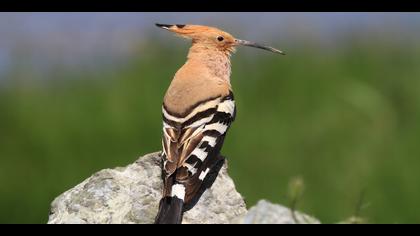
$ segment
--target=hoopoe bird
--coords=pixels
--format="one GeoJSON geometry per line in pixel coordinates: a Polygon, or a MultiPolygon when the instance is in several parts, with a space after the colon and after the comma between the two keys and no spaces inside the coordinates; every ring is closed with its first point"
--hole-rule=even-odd
{"type": "Polygon", "coordinates": [[[182,37],[192,40],[192,45],[189,51],[186,62],[176,73],[164,97],[162,109],[163,117],[162,162],[163,195],[159,205],[159,210],[155,220],[155,224],[178,224],[182,222],[183,213],[194,207],[206,189],[211,187],[226,159],[220,153],[226,134],[231,124],[235,120],[236,110],[235,103],[230,82],[231,68],[230,57],[236,46],[241,45],[255,47],[277,53],[284,54],[283,52],[274,48],[235,38],[230,34],[216,28],[198,25],[181,25],[155,24],[160,28],[170,31],[182,37]]]}

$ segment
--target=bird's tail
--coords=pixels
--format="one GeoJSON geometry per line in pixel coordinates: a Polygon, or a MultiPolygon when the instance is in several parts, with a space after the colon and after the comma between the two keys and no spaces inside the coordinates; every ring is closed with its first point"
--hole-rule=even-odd
{"type": "Polygon", "coordinates": [[[181,224],[183,215],[183,209],[185,193],[185,187],[181,184],[176,184],[172,186],[172,196],[168,196],[164,197],[160,200],[159,211],[155,219],[155,224],[181,224]]]}

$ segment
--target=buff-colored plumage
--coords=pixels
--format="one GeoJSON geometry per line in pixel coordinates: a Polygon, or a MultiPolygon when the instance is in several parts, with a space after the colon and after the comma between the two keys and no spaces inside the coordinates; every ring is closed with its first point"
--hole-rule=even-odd
{"type": "Polygon", "coordinates": [[[214,97],[222,95],[227,95],[231,89],[230,80],[230,75],[231,71],[230,64],[230,55],[236,45],[234,37],[227,33],[212,27],[188,25],[181,28],[177,27],[171,30],[181,36],[191,38],[193,44],[189,52],[187,61],[178,71],[173,79],[171,84],[166,93],[164,99],[164,103],[168,110],[177,114],[184,114],[193,105],[208,98],[214,97]],[[225,39],[221,42],[216,39],[221,36],[225,39]]]}

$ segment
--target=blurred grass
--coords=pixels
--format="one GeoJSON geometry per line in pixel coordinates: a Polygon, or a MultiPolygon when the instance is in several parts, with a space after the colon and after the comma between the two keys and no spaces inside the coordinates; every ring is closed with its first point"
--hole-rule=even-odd
{"type": "MultiPolygon", "coordinates": [[[[298,175],[305,181],[305,192],[298,204],[298,209],[318,217],[323,222],[339,222],[354,214],[361,192],[365,191],[364,199],[370,206],[359,213],[373,223],[419,223],[420,191],[416,182],[420,177],[420,150],[418,146],[420,135],[420,49],[390,44],[367,44],[358,42],[336,51],[323,51],[310,47],[287,50],[288,56],[282,57],[250,49],[241,49],[233,58],[232,82],[237,102],[238,114],[226,140],[223,152],[229,159],[230,173],[250,207],[259,199],[265,198],[277,203],[288,204],[288,182],[298,175]]],[[[177,50],[157,44],[139,50],[138,55],[123,66],[67,72],[58,69],[51,72],[49,80],[37,79],[38,74],[16,67],[7,76],[7,84],[0,89],[0,223],[45,223],[48,218],[49,204],[54,198],[100,169],[127,165],[143,154],[160,150],[161,120],[161,104],[163,95],[174,73],[185,60],[187,46],[177,50]]]]}

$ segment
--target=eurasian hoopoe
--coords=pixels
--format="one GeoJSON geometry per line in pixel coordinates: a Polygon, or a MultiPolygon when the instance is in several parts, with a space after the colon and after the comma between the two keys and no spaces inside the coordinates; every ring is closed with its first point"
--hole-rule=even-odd
{"type": "Polygon", "coordinates": [[[259,48],[282,54],[279,50],[240,39],[236,39],[231,35],[216,28],[197,25],[177,25],[155,24],[159,27],[173,32],[178,35],[192,40],[192,45],[188,54],[187,61],[176,73],[165,95],[162,108],[163,116],[163,128],[162,177],[164,185],[163,193],[155,223],[182,223],[183,212],[190,210],[197,202],[206,189],[211,187],[226,159],[219,154],[227,131],[235,117],[236,109],[230,81],[231,68],[230,57],[237,45],[245,45],[259,48]]]}

